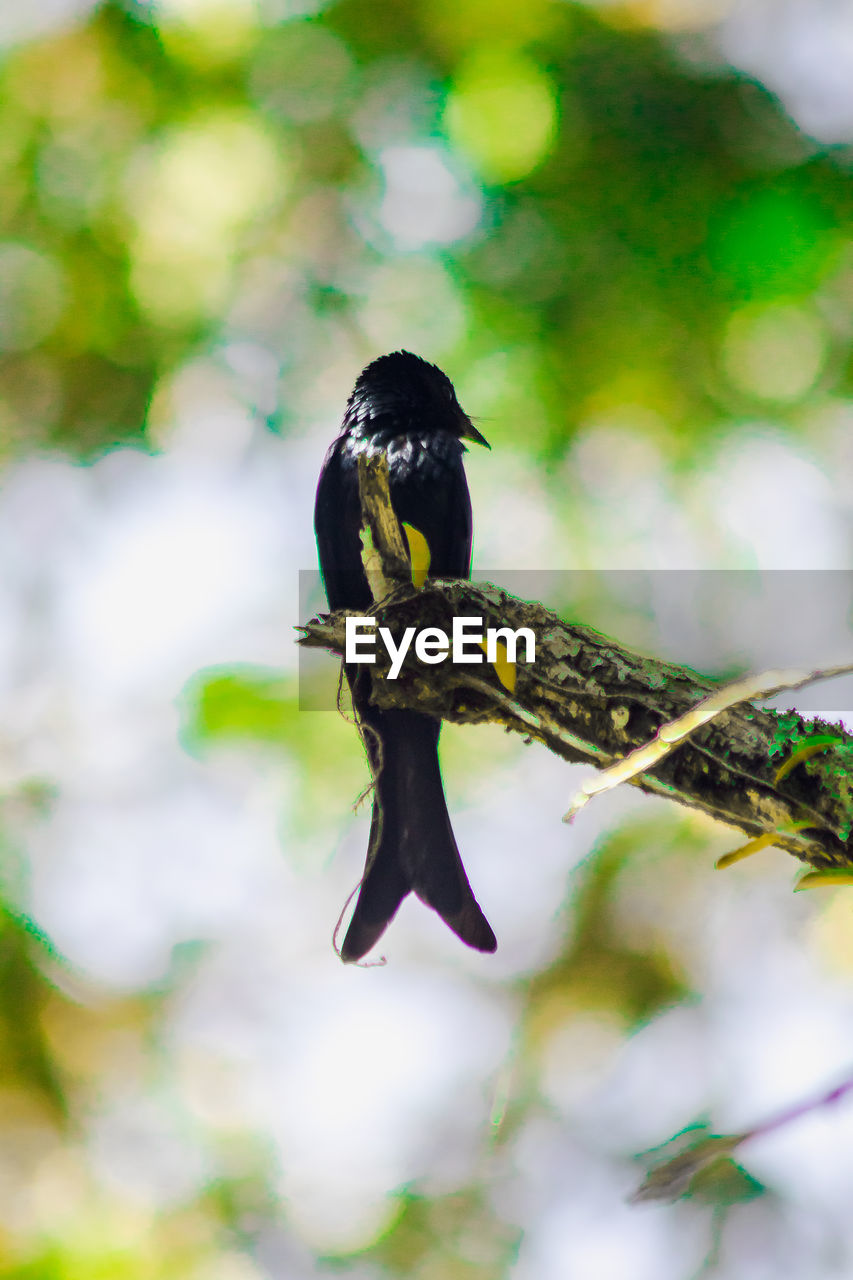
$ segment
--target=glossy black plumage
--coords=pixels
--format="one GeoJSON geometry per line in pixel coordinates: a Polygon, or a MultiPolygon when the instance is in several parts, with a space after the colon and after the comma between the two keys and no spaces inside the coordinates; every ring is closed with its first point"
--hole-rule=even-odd
{"type": "MultiPolygon", "coordinates": [[[[429,576],[468,577],[470,570],[472,525],[470,500],[463,465],[463,436],[486,443],[459,406],[452,384],[437,367],[408,352],[397,352],[375,360],[363,370],[348,401],[341,432],[327,453],[316,495],[315,523],[321,570],[330,607],[369,611],[371,596],[361,563],[361,516],[357,470],[359,453],[384,451],[388,457],[391,501],[399,520],[423,533],[430,551],[429,576]]],[[[479,950],[494,951],[496,939],[472,893],[457,848],[446,807],[437,754],[440,720],[409,711],[381,711],[369,703],[370,667],[345,666],[357,715],[367,730],[363,735],[375,784],[374,805],[366,867],[356,907],[340,953],[346,961],[358,960],[377,942],[409,891],[434,908],[465,943],[479,950]]]]}

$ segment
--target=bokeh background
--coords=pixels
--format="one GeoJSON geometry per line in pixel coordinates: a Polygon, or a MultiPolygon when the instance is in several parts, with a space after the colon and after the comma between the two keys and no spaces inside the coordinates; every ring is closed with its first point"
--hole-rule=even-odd
{"type": "Polygon", "coordinates": [[[382,944],[385,967],[343,968],[331,947],[332,926],[361,869],[370,815],[351,807],[367,778],[354,730],[334,713],[298,710],[299,573],[315,566],[311,513],[317,474],[358,370],[377,354],[405,346],[443,365],[494,448],[467,457],[476,523],[475,574],[573,570],[572,613],[628,641],[726,673],[763,665],[767,653],[817,665],[849,654],[853,421],[853,6],[846,0],[524,0],[161,0],[157,3],[3,2],[0,8],[0,836],[0,1275],[29,1280],[299,1280],[331,1274],[365,1280],[839,1279],[853,1274],[853,1106],[818,1111],[748,1147],[676,1205],[630,1205],[646,1151],[690,1124],[737,1131],[853,1071],[853,902],[847,889],[792,895],[796,863],[774,850],[717,874],[713,862],[739,834],[629,791],[597,800],[568,828],[559,821],[583,773],[497,730],[445,727],[441,749],[451,812],[469,875],[501,942],[494,958],[469,954],[431,912],[409,899],[382,944]],[[763,626],[748,572],[773,578],[773,627],[763,626]]]}

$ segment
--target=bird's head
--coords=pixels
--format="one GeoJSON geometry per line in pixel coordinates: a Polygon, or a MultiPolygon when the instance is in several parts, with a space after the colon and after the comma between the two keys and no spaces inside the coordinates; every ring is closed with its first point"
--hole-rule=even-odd
{"type": "Polygon", "coordinates": [[[461,407],[450,379],[435,365],[407,351],[398,351],[377,358],[365,367],[359,376],[348,402],[344,423],[345,428],[368,434],[381,431],[404,431],[422,429],[446,430],[461,438],[474,440],[488,448],[488,443],[461,407]]]}

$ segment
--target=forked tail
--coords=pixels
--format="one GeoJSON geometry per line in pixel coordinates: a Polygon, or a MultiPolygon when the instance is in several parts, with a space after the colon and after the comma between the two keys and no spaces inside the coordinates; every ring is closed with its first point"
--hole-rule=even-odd
{"type": "Polygon", "coordinates": [[[397,710],[381,712],[372,707],[362,709],[362,719],[368,726],[368,748],[376,782],[367,864],[356,907],[340,953],[345,962],[358,960],[373,947],[391,921],[404,897],[411,891],[433,908],[464,943],[478,950],[492,953],[496,948],[496,938],[474,896],[461,861],[446,806],[437,753],[440,721],[414,712],[397,710]]]}

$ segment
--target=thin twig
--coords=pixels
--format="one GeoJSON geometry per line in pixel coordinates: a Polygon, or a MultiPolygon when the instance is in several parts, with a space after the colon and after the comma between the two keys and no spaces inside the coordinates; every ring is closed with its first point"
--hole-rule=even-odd
{"type": "MultiPolygon", "coordinates": [[[[809,672],[800,669],[772,670],[742,678],[716,691],[678,718],[662,726],[653,739],[581,785],[563,819],[568,824],[595,795],[609,791],[624,782],[628,782],[654,766],[698,728],[709,723],[737,704],[747,701],[768,699],[785,690],[795,690],[808,684],[852,673],[853,665],[845,665],[809,672]]],[[[842,741],[838,735],[821,739],[820,748],[842,741]]],[[[786,766],[777,772],[777,782],[789,771],[786,766]]]]}

